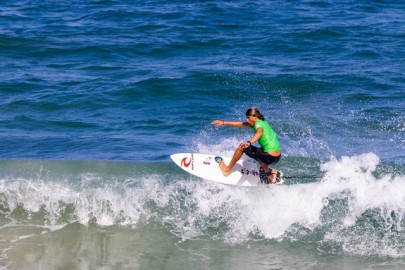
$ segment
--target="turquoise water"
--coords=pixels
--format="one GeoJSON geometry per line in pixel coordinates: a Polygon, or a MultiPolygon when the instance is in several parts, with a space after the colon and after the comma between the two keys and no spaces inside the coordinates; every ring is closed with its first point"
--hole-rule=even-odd
{"type": "Polygon", "coordinates": [[[123,1],[2,1],[0,16],[0,268],[9,269],[360,269],[402,269],[405,264],[405,178],[405,112],[404,71],[405,5],[400,1],[209,1],[194,2],[172,1],[123,1]],[[278,135],[283,149],[283,158],[277,166],[291,177],[284,186],[247,189],[213,184],[185,174],[170,161],[169,155],[178,152],[197,152],[230,155],[239,143],[250,138],[250,131],[215,127],[210,124],[213,119],[243,120],[246,108],[258,106],[278,135]]]}

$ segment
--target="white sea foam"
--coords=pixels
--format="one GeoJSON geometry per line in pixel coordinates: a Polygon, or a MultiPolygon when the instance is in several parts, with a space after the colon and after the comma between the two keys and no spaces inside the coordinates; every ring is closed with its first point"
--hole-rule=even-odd
{"type": "Polygon", "coordinates": [[[268,239],[283,239],[294,224],[311,230],[319,226],[323,227],[323,210],[331,203],[336,200],[343,200],[347,203],[338,210],[344,214],[327,217],[328,222],[334,221],[337,225],[324,232],[326,241],[337,243],[342,247],[343,251],[352,254],[377,254],[378,249],[384,249],[388,256],[404,256],[404,250],[403,245],[387,240],[397,235],[403,239],[398,239],[398,243],[403,243],[404,230],[403,226],[405,209],[405,179],[403,175],[395,176],[387,174],[377,178],[374,173],[380,161],[375,154],[370,153],[351,157],[343,157],[339,160],[334,160],[321,166],[325,173],[322,180],[314,183],[277,186],[268,188],[262,187],[254,189],[210,184],[202,182],[191,187],[190,196],[185,199],[192,208],[183,213],[184,217],[172,221],[180,230],[186,223],[188,227],[195,225],[192,230],[183,231],[182,237],[186,239],[202,233],[206,226],[215,226],[223,222],[227,224],[227,229],[223,236],[226,242],[239,243],[249,239],[252,234],[259,234],[268,239]],[[371,219],[377,222],[363,221],[362,225],[355,224],[366,215],[371,210],[371,219]],[[365,233],[360,237],[355,226],[364,226],[365,233]],[[386,228],[385,235],[381,239],[378,227],[386,228]],[[395,232],[388,231],[395,225],[395,232]],[[207,222],[207,220],[215,220],[215,222],[207,222]],[[390,217],[394,212],[395,218],[390,217]]]}
{"type": "Polygon", "coordinates": [[[255,235],[267,239],[288,240],[293,241],[300,236],[289,233],[295,225],[310,230],[323,227],[327,221],[337,224],[331,227],[325,227],[323,241],[336,243],[342,247],[343,251],[352,254],[377,254],[377,250],[384,250],[384,254],[391,256],[404,256],[404,248],[405,176],[387,174],[377,177],[375,173],[380,161],[375,154],[370,153],[361,155],[333,160],[321,166],[325,174],[319,182],[299,184],[252,188],[239,187],[216,184],[186,176],[174,179],[169,175],[153,174],[131,179],[102,179],[98,176],[87,174],[82,176],[81,184],[39,179],[0,179],[0,192],[3,212],[14,219],[19,217],[13,214],[20,206],[28,213],[27,222],[40,211],[45,213],[42,226],[47,226],[52,229],[71,222],[79,222],[86,225],[93,221],[102,226],[116,225],[135,226],[141,221],[155,220],[165,226],[168,225],[173,233],[183,240],[191,239],[207,234],[214,238],[221,238],[225,241],[232,244],[248,241],[255,235]],[[333,213],[324,220],[325,209],[336,200],[344,200],[346,203],[338,209],[342,213],[335,217],[333,213]],[[371,217],[377,224],[372,224],[363,217],[371,210],[371,217]],[[364,232],[359,232],[357,226],[363,226],[364,232]],[[395,241],[389,241],[394,237],[400,238],[395,241]]]}
{"type": "Polygon", "coordinates": [[[136,224],[142,211],[140,207],[139,199],[144,199],[139,196],[131,193],[122,195],[114,188],[108,186],[78,190],[74,187],[65,183],[44,181],[36,179],[35,180],[19,179],[2,179],[0,189],[6,214],[13,213],[20,205],[28,214],[28,219],[31,219],[32,214],[36,213],[42,210],[46,213],[43,222],[51,227],[58,226],[62,223],[79,222],[83,224],[88,224],[92,219],[100,225],[106,226],[116,224],[136,224]],[[73,209],[73,213],[69,213],[69,208],[73,209]]]}

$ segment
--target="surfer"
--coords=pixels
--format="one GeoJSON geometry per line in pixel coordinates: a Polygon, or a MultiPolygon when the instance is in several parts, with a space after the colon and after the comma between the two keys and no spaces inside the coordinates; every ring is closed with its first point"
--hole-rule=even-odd
{"type": "Polygon", "coordinates": [[[247,122],[218,120],[215,120],[211,123],[217,126],[229,126],[243,128],[251,128],[254,130],[254,134],[251,139],[245,142],[242,142],[236,150],[229,164],[227,165],[222,161],[218,164],[224,176],[228,176],[236,163],[240,159],[244,153],[259,162],[270,183],[275,183],[280,180],[281,174],[277,170],[269,168],[269,164],[275,164],[280,160],[281,154],[281,148],[276,134],[264,117],[257,108],[253,107],[246,110],[246,116],[247,122]],[[260,148],[253,145],[251,144],[258,142],[261,147],[260,148]]]}

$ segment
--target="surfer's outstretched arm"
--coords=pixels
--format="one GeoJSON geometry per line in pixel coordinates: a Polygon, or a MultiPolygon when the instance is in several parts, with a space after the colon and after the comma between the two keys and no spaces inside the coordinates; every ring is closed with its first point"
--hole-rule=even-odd
{"type": "Polygon", "coordinates": [[[228,126],[244,128],[250,127],[249,126],[247,122],[235,121],[217,120],[215,120],[212,122],[211,123],[217,126],[228,126]]]}

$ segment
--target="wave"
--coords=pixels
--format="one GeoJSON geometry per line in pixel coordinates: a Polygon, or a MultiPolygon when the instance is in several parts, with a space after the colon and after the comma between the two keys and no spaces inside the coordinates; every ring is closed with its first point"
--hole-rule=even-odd
{"type": "MultiPolygon", "coordinates": [[[[36,161],[9,160],[0,162],[0,222],[3,228],[12,224],[30,224],[55,230],[72,223],[80,223],[84,225],[136,227],[146,222],[156,222],[184,241],[203,236],[222,240],[231,245],[260,240],[270,240],[292,242],[316,243],[316,248],[326,253],[333,253],[372,256],[404,257],[405,196],[403,192],[405,187],[404,166],[382,164],[376,154],[368,153],[357,156],[347,157],[317,165],[319,169],[315,178],[308,182],[302,172],[295,171],[301,178],[276,187],[243,188],[216,184],[201,180],[184,173],[171,164],[163,163],[36,161]]],[[[311,160],[306,159],[299,161],[293,159],[288,161],[312,164],[311,160]]]]}

